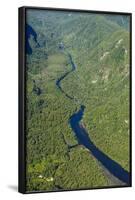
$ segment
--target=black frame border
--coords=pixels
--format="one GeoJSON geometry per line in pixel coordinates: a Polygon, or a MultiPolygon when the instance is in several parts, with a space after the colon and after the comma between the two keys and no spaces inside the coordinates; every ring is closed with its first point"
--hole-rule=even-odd
{"type": "Polygon", "coordinates": [[[19,38],[18,45],[19,43],[18,50],[19,57],[18,60],[18,95],[19,93],[18,100],[19,105],[18,108],[18,128],[19,126],[18,133],[18,192],[22,193],[23,194],[44,193],[54,192],[73,191],[89,190],[98,189],[106,189],[123,188],[132,187],[132,13],[126,12],[103,11],[93,10],[84,10],[80,9],[62,8],[45,7],[29,6],[24,6],[18,8],[18,29],[19,27],[18,36],[18,40],[19,38]],[[26,188],[26,133],[26,100],[26,67],[25,42],[25,35],[26,15],[27,9],[39,10],[58,11],[72,12],[91,13],[100,14],[121,15],[128,15],[130,18],[130,63],[129,70],[130,80],[129,87],[130,85],[129,94],[129,107],[130,115],[129,113],[130,125],[129,124],[130,131],[130,183],[129,185],[121,186],[107,186],[90,188],[76,189],[72,189],[53,191],[55,190],[45,191],[27,191],[26,188]]]}

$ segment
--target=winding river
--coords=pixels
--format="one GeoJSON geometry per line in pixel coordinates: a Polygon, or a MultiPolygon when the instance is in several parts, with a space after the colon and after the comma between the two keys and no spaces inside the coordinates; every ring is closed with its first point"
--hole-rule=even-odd
{"type": "MultiPolygon", "coordinates": [[[[130,183],[130,174],[124,169],[115,161],[113,160],[99,149],[92,141],[89,136],[86,130],[81,122],[84,113],[85,107],[84,105],[80,105],[80,109],[69,118],[69,123],[72,129],[75,134],[79,144],[83,145],[84,147],[88,149],[93,156],[97,161],[99,165],[102,169],[104,174],[108,177],[112,185],[116,186],[117,185],[129,185],[130,183]]],[[[67,53],[71,66],[72,67],[70,71],[67,72],[58,79],[56,81],[56,85],[59,90],[68,98],[72,101],[74,102],[77,101],[74,97],[69,95],[62,89],[61,85],[61,81],[67,76],[71,73],[76,70],[76,66],[74,62],[73,61],[71,54],[67,53]]]]}

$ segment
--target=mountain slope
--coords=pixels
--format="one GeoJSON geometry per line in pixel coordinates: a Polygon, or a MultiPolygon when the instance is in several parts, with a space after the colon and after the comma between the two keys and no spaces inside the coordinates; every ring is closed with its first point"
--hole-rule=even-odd
{"type": "MultiPolygon", "coordinates": [[[[130,53],[129,42],[129,32],[124,26],[119,23],[119,15],[116,19],[99,14],[82,14],[70,12],[50,11],[34,11],[29,10],[27,17],[27,23],[35,30],[39,47],[36,46],[33,38],[28,38],[32,49],[32,54],[27,56],[27,137],[27,191],[40,190],[48,190],[69,189],[98,187],[116,185],[105,173],[93,156],[83,146],[79,145],[76,137],[68,122],[70,117],[79,110],[81,104],[86,106],[82,122],[94,144],[102,151],[112,159],[118,163],[129,172],[129,74],[129,57],[130,53]],[[69,74],[61,81],[61,88],[70,96],[78,100],[79,104],[73,103],[60,92],[56,86],[57,81],[67,73],[69,74]],[[71,63],[67,55],[67,51],[71,54],[77,69],[71,73],[71,63]],[[62,43],[63,48],[59,48],[62,43]]],[[[126,24],[128,25],[128,18],[126,24]]]]}

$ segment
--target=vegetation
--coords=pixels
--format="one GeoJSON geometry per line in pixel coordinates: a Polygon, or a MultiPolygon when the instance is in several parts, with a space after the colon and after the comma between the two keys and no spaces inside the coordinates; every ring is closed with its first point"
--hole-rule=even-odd
{"type": "Polygon", "coordinates": [[[27,55],[27,61],[26,65],[27,69],[27,144],[27,177],[27,190],[30,191],[44,190],[75,189],[108,186],[113,185],[99,164],[86,148],[78,144],[77,139],[68,122],[73,113],[78,111],[81,104],[86,106],[83,118],[83,124],[87,130],[89,136],[96,146],[112,159],[118,163],[129,172],[129,136],[130,132],[129,127],[129,57],[130,53],[129,44],[129,29],[128,31],[129,19],[127,16],[123,17],[121,23],[120,16],[114,18],[110,16],[95,14],[84,14],[54,11],[45,11],[27,10],[27,23],[32,26],[37,35],[38,46],[31,36],[29,39],[29,43],[32,49],[32,54],[27,55]],[[62,93],[56,86],[56,81],[67,72],[72,69],[67,52],[70,52],[77,67],[76,71],[68,74],[61,82],[61,87],[69,95],[78,99],[78,104],[73,102],[62,93]],[[64,45],[64,51],[59,48],[61,41],[64,45]]]}

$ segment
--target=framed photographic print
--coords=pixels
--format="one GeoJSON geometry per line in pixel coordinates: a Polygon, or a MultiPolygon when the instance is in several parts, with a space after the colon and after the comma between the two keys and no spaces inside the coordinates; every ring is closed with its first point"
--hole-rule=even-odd
{"type": "Polygon", "coordinates": [[[21,7],[19,10],[19,192],[24,193],[30,193],[56,191],[63,191],[105,188],[126,187],[131,186],[131,44],[132,40],[131,36],[132,32],[131,27],[132,21],[132,17],[131,13],[126,13],[80,10],[51,8],[29,7],[21,7]]]}

